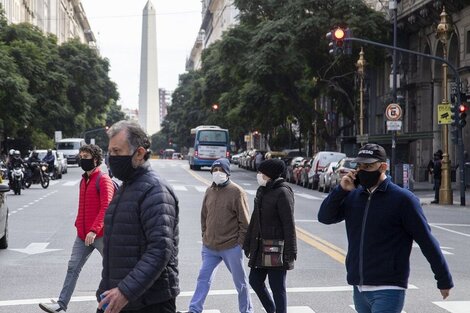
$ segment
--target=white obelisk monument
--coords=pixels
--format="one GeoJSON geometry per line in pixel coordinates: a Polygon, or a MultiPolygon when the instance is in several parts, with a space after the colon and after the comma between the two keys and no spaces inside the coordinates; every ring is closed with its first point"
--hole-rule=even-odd
{"type": "Polygon", "coordinates": [[[139,123],[146,131],[148,135],[152,135],[160,130],[159,98],[158,87],[157,45],[156,22],[156,12],[155,7],[150,0],[149,0],[143,10],[142,38],[141,47],[141,60],[140,79],[139,102],[139,123]]]}

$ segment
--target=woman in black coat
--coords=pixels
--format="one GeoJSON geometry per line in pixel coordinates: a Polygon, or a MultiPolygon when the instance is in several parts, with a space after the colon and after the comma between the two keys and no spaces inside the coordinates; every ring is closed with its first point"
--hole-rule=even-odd
{"type": "Polygon", "coordinates": [[[287,271],[293,269],[297,251],[294,215],[294,193],[281,176],[285,170],[284,162],[278,159],[270,159],[261,163],[258,170],[257,179],[260,186],[257,191],[253,211],[243,247],[245,254],[249,259],[248,265],[251,269],[249,276],[250,285],[256,293],[267,313],[287,313],[286,277],[287,271]],[[262,265],[261,239],[284,240],[283,259],[283,265],[275,267],[268,267],[262,265]],[[273,296],[268,292],[265,282],[267,276],[273,296]]]}

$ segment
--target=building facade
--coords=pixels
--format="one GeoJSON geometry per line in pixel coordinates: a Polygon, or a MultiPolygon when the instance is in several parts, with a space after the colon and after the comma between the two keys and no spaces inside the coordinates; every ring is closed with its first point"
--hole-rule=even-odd
{"type": "MultiPolygon", "coordinates": [[[[414,180],[421,181],[428,179],[426,167],[434,152],[443,148],[443,126],[438,123],[438,104],[451,101],[450,95],[456,87],[454,83],[456,75],[448,68],[447,77],[443,77],[442,63],[433,59],[400,52],[397,55],[397,98],[404,112],[402,130],[397,132],[396,164],[407,163],[414,165],[414,180]],[[444,99],[444,79],[447,79],[447,99],[444,99]]],[[[397,46],[406,49],[442,58],[445,52],[450,63],[456,68],[462,84],[462,92],[470,94],[470,4],[456,0],[402,0],[397,7],[397,46]],[[436,33],[436,28],[439,23],[444,9],[448,16],[450,27],[447,45],[443,46],[436,33]]],[[[366,81],[366,127],[370,142],[378,142],[391,151],[391,134],[386,129],[385,109],[392,100],[390,83],[392,60],[390,56],[387,63],[381,68],[368,69],[366,81]]],[[[453,127],[449,125],[448,149],[452,172],[452,180],[456,180],[455,169],[458,162],[457,145],[451,141],[451,131],[453,127]]],[[[468,148],[470,144],[470,126],[463,128],[463,145],[468,148]]],[[[386,5],[388,14],[388,2],[380,1],[368,1],[371,6],[386,5]]],[[[392,31],[392,18],[390,26],[392,31]]]]}
{"type": "Polygon", "coordinates": [[[159,97],[160,115],[160,119],[162,122],[165,118],[168,112],[168,108],[171,104],[171,99],[172,91],[163,88],[159,88],[159,97]]]}
{"type": "Polygon", "coordinates": [[[232,0],[202,0],[202,23],[197,36],[196,40],[186,63],[186,70],[190,70],[199,69],[201,66],[201,59],[202,51],[216,41],[221,39],[223,32],[227,30],[232,26],[238,23],[237,17],[239,13],[238,9],[234,5],[232,0]]]}
{"type": "Polygon", "coordinates": [[[16,24],[26,22],[38,27],[45,34],[52,34],[56,36],[59,44],[73,38],[78,38],[82,43],[86,43],[94,47],[96,46],[96,41],[80,0],[0,0],[0,2],[4,10],[6,18],[9,23],[16,24]]]}

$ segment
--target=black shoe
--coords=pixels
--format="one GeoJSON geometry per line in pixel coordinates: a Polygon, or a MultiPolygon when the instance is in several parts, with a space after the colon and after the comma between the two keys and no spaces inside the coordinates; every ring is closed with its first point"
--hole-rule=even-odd
{"type": "Polygon", "coordinates": [[[435,200],[431,201],[431,204],[437,204],[440,202],[438,200],[435,200]]]}

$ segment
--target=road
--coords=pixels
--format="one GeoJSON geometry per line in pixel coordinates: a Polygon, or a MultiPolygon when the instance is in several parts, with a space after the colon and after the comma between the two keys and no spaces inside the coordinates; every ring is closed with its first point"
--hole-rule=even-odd
{"type": "MultiPolygon", "coordinates": [[[[76,167],[70,167],[69,172],[60,180],[53,181],[47,190],[35,184],[18,197],[10,193],[8,200],[10,211],[10,249],[0,251],[0,313],[13,312],[41,312],[37,303],[57,297],[62,285],[75,234],[74,223],[78,198],[78,185],[82,171],[76,167]]],[[[289,313],[353,313],[351,287],[346,284],[344,261],[347,245],[343,223],[328,226],[318,223],[316,219],[318,209],[326,194],[292,185],[295,192],[295,215],[298,232],[298,257],[294,269],[287,274],[289,313]]],[[[440,242],[450,266],[456,287],[452,289],[450,299],[442,301],[428,263],[417,246],[413,249],[410,282],[404,312],[411,313],[470,313],[470,296],[468,289],[470,282],[468,238],[470,234],[470,210],[464,207],[423,206],[433,232],[440,242]]],[[[201,234],[199,220],[200,208],[204,192],[210,182],[211,177],[207,168],[196,172],[190,170],[186,161],[174,160],[152,160],[152,165],[159,174],[170,182],[180,200],[180,281],[181,293],[177,300],[178,310],[186,310],[195,286],[200,263],[201,234]]],[[[96,251],[90,258],[82,271],[73,297],[67,312],[95,312],[96,304],[94,296],[101,275],[101,258],[96,251]]],[[[236,313],[238,308],[236,293],[228,271],[222,264],[219,269],[206,302],[206,313],[236,313]]],[[[255,173],[246,171],[232,165],[232,179],[247,190],[251,209],[257,185],[255,173]]],[[[264,312],[257,298],[253,293],[254,312],[264,312]]]]}

